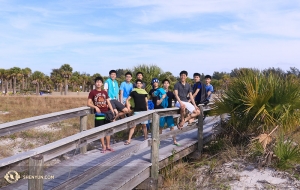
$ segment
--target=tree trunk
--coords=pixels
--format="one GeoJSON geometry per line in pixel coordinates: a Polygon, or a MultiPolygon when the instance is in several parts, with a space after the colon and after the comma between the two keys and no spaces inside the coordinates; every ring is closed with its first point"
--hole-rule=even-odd
{"type": "Polygon", "coordinates": [[[36,95],[39,95],[39,82],[37,82],[36,87],[36,95]]]}
{"type": "Polygon", "coordinates": [[[10,79],[9,82],[9,91],[12,91],[12,79],[10,79]]]}
{"type": "Polygon", "coordinates": [[[22,90],[24,90],[25,85],[24,84],[25,80],[23,75],[22,84],[22,90]]]}
{"type": "Polygon", "coordinates": [[[82,91],[85,92],[85,84],[86,86],[85,82],[86,84],[85,80],[82,87],[82,91]]]}
{"type": "Polygon", "coordinates": [[[13,77],[13,94],[16,94],[16,77],[13,77]]]}
{"type": "Polygon", "coordinates": [[[63,86],[64,85],[60,84],[60,92],[62,96],[63,94],[63,86]]]}
{"type": "Polygon", "coordinates": [[[8,92],[8,80],[5,80],[5,84],[6,82],[5,87],[5,94],[9,93],[8,92]]]}
{"type": "Polygon", "coordinates": [[[67,79],[65,79],[65,95],[67,95],[67,89],[68,91],[67,86],[67,79]]]}
{"type": "Polygon", "coordinates": [[[4,89],[4,80],[5,79],[1,78],[1,93],[4,89]]]}
{"type": "Polygon", "coordinates": [[[25,88],[28,89],[28,78],[26,76],[26,78],[25,81],[26,79],[25,84],[25,88]]]}

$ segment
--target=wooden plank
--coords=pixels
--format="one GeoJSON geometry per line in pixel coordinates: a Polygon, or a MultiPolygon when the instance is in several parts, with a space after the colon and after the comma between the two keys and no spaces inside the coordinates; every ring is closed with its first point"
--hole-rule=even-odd
{"type": "Polygon", "coordinates": [[[160,140],[164,140],[169,138],[183,133],[194,129],[198,127],[197,124],[198,123],[193,123],[192,125],[188,125],[188,126],[182,128],[182,130],[176,130],[170,131],[160,135],[160,140]]]}
{"type": "Polygon", "coordinates": [[[28,179],[28,190],[42,190],[43,188],[43,178],[40,177],[43,176],[44,176],[44,163],[43,156],[41,155],[37,155],[32,157],[29,159],[29,170],[28,174],[31,176],[37,176],[37,178],[35,179],[28,179]]]}
{"type": "Polygon", "coordinates": [[[154,111],[150,110],[127,118],[110,123],[104,125],[100,127],[95,128],[70,136],[48,144],[31,150],[29,151],[14,155],[0,160],[0,167],[1,167],[17,162],[27,159],[32,156],[39,154],[44,154],[44,161],[47,161],[74,149],[79,148],[91,142],[106,136],[111,135],[122,130],[133,127],[136,123],[140,123],[149,119],[154,111]]]}
{"type": "MultiPolygon", "coordinates": [[[[120,186],[119,190],[126,190],[133,189],[148,178],[150,177],[150,168],[146,168],[146,169],[130,180],[121,187],[120,186]]],[[[148,189],[151,189],[152,188],[150,185],[148,189]]]]}
{"type": "Polygon", "coordinates": [[[89,107],[80,107],[82,108],[78,108],[57,112],[43,115],[24,119],[6,123],[0,124],[0,136],[3,136],[12,134],[17,132],[22,131],[35,127],[43,125],[61,121],[64,120],[85,115],[90,114],[91,110],[89,107]]]}
{"type": "Polygon", "coordinates": [[[154,182],[152,187],[150,188],[153,189],[157,189],[159,170],[159,145],[160,141],[159,134],[159,122],[160,118],[158,114],[157,113],[153,113],[153,117],[152,122],[153,120],[152,127],[152,137],[151,156],[151,164],[152,162],[151,171],[151,178],[153,178],[154,182]]]}
{"type": "Polygon", "coordinates": [[[98,175],[119,163],[128,158],[133,154],[135,154],[141,150],[145,148],[150,146],[149,140],[146,140],[141,143],[133,146],[121,152],[113,157],[108,159],[104,162],[93,167],[87,170],[81,174],[71,178],[58,186],[54,188],[54,190],[71,189],[72,189],[82,184],[98,175]]]}

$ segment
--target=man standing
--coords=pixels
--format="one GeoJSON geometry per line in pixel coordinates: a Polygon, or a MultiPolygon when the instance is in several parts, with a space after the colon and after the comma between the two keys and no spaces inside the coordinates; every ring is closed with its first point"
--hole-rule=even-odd
{"type": "MultiPolygon", "coordinates": [[[[136,74],[136,78],[142,81],[143,81],[143,74],[142,72],[137,72],[136,74]]],[[[145,89],[146,88],[146,84],[143,82],[142,83],[142,87],[140,88],[145,89]]],[[[137,88],[136,84],[133,84],[134,88],[137,88]]]]}
{"type": "Polygon", "coordinates": [[[192,89],[190,85],[186,81],[187,75],[188,75],[187,71],[181,71],[180,74],[180,82],[177,82],[174,87],[174,94],[177,101],[175,106],[180,108],[181,121],[180,122],[178,125],[178,128],[181,129],[183,128],[184,123],[190,121],[188,120],[193,119],[200,115],[200,111],[198,107],[197,107],[193,98],[190,99],[192,103],[188,102],[187,96],[192,97],[192,89]],[[185,109],[187,109],[189,112],[187,117],[185,119],[184,117],[185,113],[185,109]]]}
{"type": "MultiPolygon", "coordinates": [[[[127,109],[130,110],[130,105],[131,107],[130,100],[133,99],[134,105],[134,114],[132,115],[136,115],[138,114],[142,111],[147,111],[148,109],[148,102],[147,95],[148,93],[143,89],[142,88],[142,80],[138,79],[137,78],[136,83],[137,88],[134,88],[129,97],[127,98],[126,103],[127,109]]],[[[132,128],[131,128],[129,132],[129,136],[127,141],[123,144],[128,145],[131,143],[131,139],[133,134],[136,127],[136,126],[132,128]]],[[[146,140],[148,135],[147,133],[147,129],[146,124],[149,122],[147,121],[141,123],[143,128],[144,137],[146,140]]]]}
{"type": "Polygon", "coordinates": [[[124,106],[126,103],[126,101],[128,97],[133,89],[133,84],[131,82],[132,76],[131,72],[127,72],[125,75],[125,81],[121,83],[120,88],[120,101],[124,106]]]}
{"type": "MultiPolygon", "coordinates": [[[[92,90],[89,94],[88,98],[87,105],[88,106],[95,109],[95,127],[98,127],[107,123],[112,122],[110,121],[114,119],[114,113],[111,111],[113,110],[112,106],[110,102],[110,98],[108,96],[107,92],[101,89],[101,88],[103,84],[103,78],[101,77],[96,77],[95,81],[95,85],[96,89],[92,90]]],[[[113,151],[111,147],[110,146],[110,136],[106,136],[105,139],[106,139],[106,143],[105,145],[104,138],[101,138],[100,140],[102,147],[102,153],[105,153],[106,150],[111,151],[113,151]]]]}

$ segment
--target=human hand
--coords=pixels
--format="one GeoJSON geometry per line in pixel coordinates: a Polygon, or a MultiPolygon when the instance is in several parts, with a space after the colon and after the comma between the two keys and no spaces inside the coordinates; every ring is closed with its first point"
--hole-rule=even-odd
{"type": "Polygon", "coordinates": [[[95,107],[95,111],[98,113],[101,113],[100,109],[97,107],[95,107]]]}

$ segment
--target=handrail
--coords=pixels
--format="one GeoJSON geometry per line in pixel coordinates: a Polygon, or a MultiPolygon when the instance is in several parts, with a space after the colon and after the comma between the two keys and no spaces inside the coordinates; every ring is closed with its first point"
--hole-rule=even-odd
{"type": "MultiPolygon", "coordinates": [[[[158,131],[159,125],[159,116],[173,116],[174,114],[178,114],[179,108],[172,108],[160,109],[144,111],[139,114],[109,123],[96,128],[89,129],[59,140],[34,149],[5,158],[0,160],[0,168],[24,161],[37,155],[42,155],[45,162],[50,160],[72,150],[86,146],[87,144],[104,137],[132,127],[144,121],[152,120],[153,124],[152,133],[152,137],[148,144],[148,142],[142,143],[144,145],[138,148],[152,146],[151,161],[152,163],[151,176],[157,180],[158,175],[159,163],[158,157],[159,153],[159,143],[160,139],[164,139],[172,135],[179,134],[198,127],[198,137],[199,141],[198,148],[200,152],[202,150],[203,132],[203,121],[202,117],[203,111],[206,111],[210,109],[204,109],[201,105],[200,107],[202,115],[198,117],[198,122],[179,131],[172,131],[160,136],[158,131]]],[[[68,119],[74,117],[85,117],[93,111],[88,107],[82,107],[73,109],[35,117],[2,124],[0,126],[0,135],[3,130],[7,134],[11,134],[12,132],[21,131],[20,126],[27,126],[26,129],[30,128],[29,124],[36,126],[43,124],[51,123],[54,121],[68,119]],[[21,123],[25,121],[25,124],[21,123]]],[[[132,148],[128,153],[126,154],[131,154],[137,148],[132,148]]],[[[100,171],[94,171],[94,176],[100,171]]]]}
{"type": "Polygon", "coordinates": [[[91,113],[91,108],[89,107],[78,107],[80,108],[76,108],[63,111],[56,112],[28,118],[6,123],[0,124],[0,137],[3,136],[12,134],[18,132],[30,129],[31,128],[39,126],[56,122],[76,117],[83,116],[87,115],[91,113]]]}

